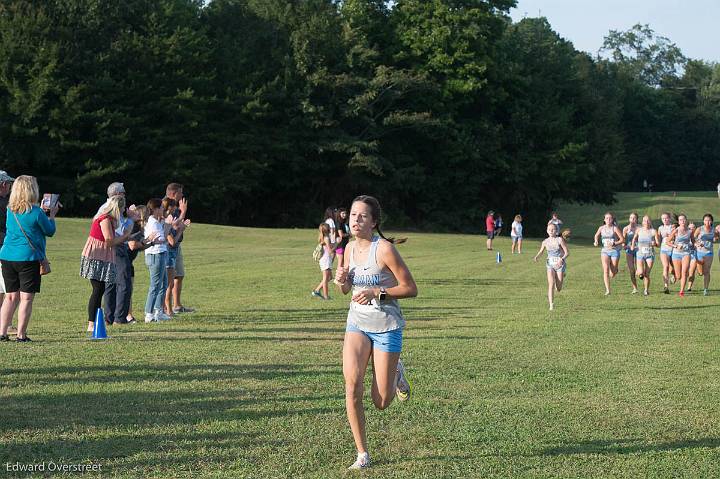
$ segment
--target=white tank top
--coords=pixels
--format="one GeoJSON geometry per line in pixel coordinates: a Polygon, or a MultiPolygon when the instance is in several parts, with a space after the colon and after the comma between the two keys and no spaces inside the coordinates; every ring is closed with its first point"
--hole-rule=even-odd
{"type": "MultiPolygon", "coordinates": [[[[347,322],[363,331],[376,333],[389,331],[405,327],[405,321],[397,300],[391,299],[385,301],[373,300],[370,304],[362,305],[351,301],[347,318],[347,322]]],[[[356,242],[350,243],[349,280],[352,285],[352,295],[367,289],[383,287],[387,289],[395,286],[399,283],[392,273],[386,268],[381,269],[377,263],[376,254],[380,237],[374,237],[365,265],[359,265],[355,262],[354,253],[356,242]]]]}

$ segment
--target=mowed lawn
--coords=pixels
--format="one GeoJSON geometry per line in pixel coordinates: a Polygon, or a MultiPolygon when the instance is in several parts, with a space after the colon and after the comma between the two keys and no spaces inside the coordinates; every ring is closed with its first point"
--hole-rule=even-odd
{"type": "MultiPolygon", "coordinates": [[[[414,388],[411,400],[379,412],[368,406],[369,443],[374,465],[363,477],[435,478],[576,477],[720,477],[720,270],[716,268],[710,297],[660,294],[660,270],[654,270],[650,296],[631,295],[626,271],[613,281],[613,295],[604,297],[598,251],[581,238],[572,243],[566,288],[557,298],[556,311],[548,312],[544,262],[532,263],[539,241],[526,241],[524,254],[511,256],[506,236],[496,243],[505,260],[498,265],[481,236],[408,233],[409,241],[398,247],[419,283],[419,297],[402,303],[408,320],[403,355],[414,388]]],[[[294,477],[356,477],[344,469],[354,461],[355,449],[345,417],[341,352],[348,298],[336,294],[326,303],[308,295],[320,276],[311,254],[317,233],[311,230],[275,230],[193,225],[184,244],[188,275],[184,302],[199,311],[167,322],[110,328],[108,342],[89,342],[84,332],[90,284],[78,277],[79,257],[90,221],[63,218],[49,247],[54,272],[44,279],[29,331],[34,343],[0,343],[0,477],[28,476],[6,471],[6,463],[90,463],[102,465],[102,473],[83,477],[245,478],[294,477]]],[[[147,288],[147,269],[138,257],[135,311],[140,318],[147,288]]]]}

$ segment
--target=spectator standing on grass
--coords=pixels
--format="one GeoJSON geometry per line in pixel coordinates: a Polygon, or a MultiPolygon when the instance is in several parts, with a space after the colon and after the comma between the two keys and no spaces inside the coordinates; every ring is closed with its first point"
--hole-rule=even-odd
{"type": "Polygon", "coordinates": [[[46,237],[54,235],[56,230],[55,217],[60,206],[59,202],[45,213],[38,205],[39,197],[39,188],[35,177],[23,175],[16,178],[12,186],[7,211],[6,235],[0,254],[0,260],[6,293],[0,312],[0,341],[9,341],[7,331],[15,312],[19,308],[18,315],[17,342],[28,342],[27,330],[32,311],[32,305],[35,294],[40,292],[41,281],[40,262],[46,258],[46,237]]]}
{"type": "Polygon", "coordinates": [[[495,223],[494,236],[500,236],[502,231],[503,225],[502,215],[498,213],[495,219],[495,223]]]}
{"type": "Polygon", "coordinates": [[[556,226],[558,232],[561,232],[562,230],[563,221],[559,218],[559,214],[557,212],[553,211],[551,214],[551,218],[548,222],[548,225],[552,224],[556,226]]]}
{"type": "Polygon", "coordinates": [[[335,252],[338,259],[338,267],[344,267],[344,251],[349,242],[350,236],[350,231],[348,221],[348,213],[346,208],[340,208],[338,211],[336,224],[338,236],[338,244],[335,252]]]}
{"type": "Polygon", "coordinates": [[[518,255],[522,253],[522,242],[523,234],[522,215],[516,215],[512,224],[511,225],[511,231],[510,233],[512,242],[511,249],[511,253],[513,254],[517,251],[518,255]]]}
{"type": "MultiPolygon", "coordinates": [[[[14,178],[10,176],[4,171],[0,170],[0,248],[2,247],[6,232],[7,210],[10,192],[14,178]]],[[[0,274],[0,307],[4,299],[5,287],[2,277],[2,274],[0,274]]],[[[11,323],[8,330],[12,332],[16,332],[11,323]]]]}
{"type": "Polygon", "coordinates": [[[717,186],[718,199],[719,197],[720,199],[720,181],[717,186]]]}
{"type": "Polygon", "coordinates": [[[152,246],[154,238],[150,237],[147,242],[144,238],[144,228],[147,223],[149,215],[146,205],[141,205],[129,212],[129,216],[134,222],[128,243],[130,267],[130,289],[128,295],[128,302],[129,306],[126,318],[129,323],[137,321],[132,312],[132,299],[134,288],[135,269],[133,264],[139,253],[152,246]]]}
{"type": "MultiPolygon", "coordinates": [[[[116,259],[116,251],[118,247],[126,242],[130,234],[130,228],[125,228],[119,237],[116,230],[121,227],[125,205],[125,196],[118,195],[108,199],[92,222],[89,235],[81,255],[80,276],[89,280],[92,288],[92,292],[88,302],[88,322],[87,331],[92,332],[94,328],[94,323],[97,310],[101,307],[105,291],[108,285],[115,285],[117,272],[116,259]]],[[[104,318],[108,324],[112,324],[113,316],[104,318]]],[[[114,305],[110,310],[114,312],[114,305]]]]}
{"type": "MultiPolygon", "coordinates": [[[[132,283],[130,272],[131,266],[127,241],[115,244],[115,268],[116,272],[115,281],[106,283],[103,299],[105,320],[108,325],[134,323],[134,320],[128,321],[127,317],[130,306],[132,283]]],[[[126,210],[123,206],[115,230],[115,235],[122,238],[129,231],[131,232],[134,222],[128,215],[126,210]]],[[[108,200],[98,211],[97,218],[103,213],[114,197],[122,197],[125,203],[125,191],[123,183],[115,182],[107,188],[108,200]]]]}
{"type": "Polygon", "coordinates": [[[150,274],[149,288],[144,310],[145,314],[144,321],[150,323],[171,319],[163,312],[163,307],[167,285],[167,262],[168,255],[165,229],[164,212],[161,199],[155,198],[148,201],[147,208],[150,215],[144,229],[144,235],[146,243],[152,241],[153,245],[145,251],[145,262],[150,274]]]}
{"type": "MultiPolygon", "coordinates": [[[[185,274],[184,257],[182,243],[185,237],[183,235],[178,242],[178,248],[175,260],[175,277],[173,283],[173,290],[172,299],[173,303],[172,312],[176,314],[179,313],[192,313],[196,309],[184,306],[182,302],[182,290],[185,274]]],[[[177,207],[172,215],[175,220],[179,220],[183,222],[187,219],[188,202],[184,195],[184,186],[178,183],[170,183],[166,188],[166,196],[177,202],[177,207]]]]}
{"type": "Polygon", "coordinates": [[[495,235],[495,226],[494,211],[490,210],[485,218],[487,239],[486,244],[488,252],[492,250],[492,242],[495,235]]]}
{"type": "Polygon", "coordinates": [[[327,223],[324,222],[319,225],[318,240],[318,244],[322,246],[323,253],[319,261],[319,267],[321,271],[321,280],[317,287],[311,292],[311,296],[327,300],[329,300],[329,283],[331,278],[332,256],[334,247],[329,239],[330,229],[327,223]]]}
{"type": "Polygon", "coordinates": [[[168,286],[165,294],[164,305],[164,310],[166,315],[171,316],[174,314],[172,307],[172,297],[174,289],[174,283],[176,263],[179,246],[181,240],[185,229],[190,224],[190,220],[185,220],[175,219],[172,214],[177,207],[177,203],[173,198],[165,197],[162,202],[164,219],[165,225],[164,225],[168,251],[168,260],[166,269],[168,278],[167,281],[168,286]]]}

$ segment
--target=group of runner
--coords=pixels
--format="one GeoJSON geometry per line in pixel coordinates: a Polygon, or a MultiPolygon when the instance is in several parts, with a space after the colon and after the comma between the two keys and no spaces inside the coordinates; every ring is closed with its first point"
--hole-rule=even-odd
{"type": "MultiPolygon", "coordinates": [[[[620,229],[612,212],[604,214],[604,221],[594,234],[594,245],[601,248],[600,256],[606,296],[610,294],[610,280],[617,275],[621,256],[625,254],[633,295],[638,293],[638,280],[642,281],[643,295],[649,296],[650,274],[657,257],[657,247],[662,266],[663,292],[670,295],[670,283],[679,282],[679,296],[684,297],[686,292],[692,291],[696,275],[703,276],[703,294],[708,296],[714,244],[720,237],[720,226],[715,226],[713,216],[708,213],[703,216],[702,224],[696,226],[685,214],[673,215],[667,211],[661,215],[661,224],[656,230],[649,215],[644,215],[640,223],[638,213],[630,213],[627,225],[620,229]]],[[[554,309],[554,293],[561,291],[566,270],[566,259],[569,253],[566,241],[560,234],[561,222],[555,214],[548,224],[547,231],[548,236],[542,243],[534,261],[546,250],[547,256],[548,299],[550,310],[554,309]]]]}

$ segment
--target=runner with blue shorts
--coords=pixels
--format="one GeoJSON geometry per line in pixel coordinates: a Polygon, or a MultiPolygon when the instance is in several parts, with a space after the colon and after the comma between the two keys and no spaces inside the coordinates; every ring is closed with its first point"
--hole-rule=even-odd
{"type": "Polygon", "coordinates": [[[674,229],[672,222],[672,218],[670,213],[664,212],[661,216],[662,225],[658,229],[656,241],[660,246],[660,257],[663,268],[664,293],[669,295],[669,282],[675,283],[675,275],[673,270],[672,255],[672,247],[668,245],[667,240],[674,229]]]}
{"type": "Polygon", "coordinates": [[[656,244],[657,231],[653,227],[650,217],[646,214],[642,220],[642,225],[635,233],[632,240],[632,247],[636,254],[636,270],[638,274],[638,278],[643,281],[644,287],[644,296],[649,296],[650,273],[652,269],[655,257],[654,248],[656,244]]]}
{"type": "Polygon", "coordinates": [[[636,266],[635,262],[636,258],[636,251],[633,246],[633,239],[638,229],[638,214],[634,212],[629,215],[629,224],[623,228],[622,232],[624,240],[624,250],[631,282],[633,287],[632,294],[638,293],[636,275],[636,266]]]}
{"type": "Polygon", "coordinates": [[[674,271],[680,274],[680,287],[679,296],[684,297],[688,278],[689,269],[691,260],[691,250],[692,234],[688,226],[688,219],[683,213],[678,216],[678,227],[674,229],[667,239],[667,244],[673,247],[672,258],[674,271]]]}
{"type": "Polygon", "coordinates": [[[347,414],[357,451],[357,459],[348,469],[365,469],[371,464],[367,446],[366,425],[363,401],[365,376],[368,364],[372,361],[372,384],[371,395],[375,407],[381,410],[387,408],[396,396],[401,401],[409,399],[410,388],[400,356],[405,320],[397,300],[417,296],[417,286],[410,272],[394,245],[400,241],[385,237],[380,229],[381,209],[377,200],[369,196],[359,196],[353,201],[349,217],[350,232],[356,239],[346,247],[344,266],[337,269],[336,282],[343,294],[352,293],[343,347],[343,373],[345,381],[345,399],[347,414]]]}
{"type": "Polygon", "coordinates": [[[547,228],[548,238],[541,243],[540,249],[533,259],[536,263],[542,251],[547,250],[547,260],[546,264],[548,287],[548,298],[550,311],[554,309],[554,296],[556,291],[560,292],[563,286],[564,276],[566,272],[566,259],[569,253],[566,243],[563,237],[558,235],[560,229],[554,224],[549,224],[547,228]]]}
{"type": "Polygon", "coordinates": [[[697,228],[694,233],[694,241],[696,248],[697,264],[699,267],[699,274],[703,275],[704,283],[704,289],[703,293],[706,297],[709,293],[710,274],[713,258],[714,243],[718,238],[718,229],[714,227],[714,218],[709,212],[703,216],[703,225],[697,228]]]}
{"type": "Polygon", "coordinates": [[[606,296],[610,294],[610,279],[614,277],[618,271],[618,266],[623,239],[622,231],[616,225],[614,216],[611,212],[607,212],[604,216],[604,224],[599,227],[594,237],[594,246],[600,246],[600,239],[602,243],[601,256],[601,262],[603,270],[603,278],[606,291],[605,292],[606,296]]]}

